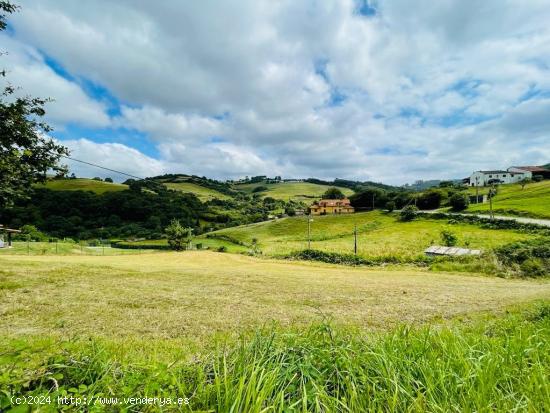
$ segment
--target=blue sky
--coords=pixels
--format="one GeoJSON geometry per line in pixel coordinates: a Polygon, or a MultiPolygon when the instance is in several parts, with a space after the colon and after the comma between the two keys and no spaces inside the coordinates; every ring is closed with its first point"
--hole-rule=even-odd
{"type": "MultiPolygon", "coordinates": [[[[10,28],[0,36],[0,48],[10,53],[1,60],[9,72],[8,80],[22,87],[22,93],[53,97],[46,119],[56,128],[52,135],[70,147],[74,157],[140,176],[150,176],[162,173],[189,173],[225,179],[253,175],[363,179],[398,184],[422,179],[462,177],[477,169],[503,168],[513,164],[540,164],[550,162],[550,52],[550,1],[460,1],[350,0],[302,1],[236,0],[189,2],[166,0],[159,4],[138,0],[76,2],[69,0],[21,0],[21,11],[10,19],[10,28]]],[[[73,163],[70,169],[82,176],[103,176],[101,171],[73,163]]]]}

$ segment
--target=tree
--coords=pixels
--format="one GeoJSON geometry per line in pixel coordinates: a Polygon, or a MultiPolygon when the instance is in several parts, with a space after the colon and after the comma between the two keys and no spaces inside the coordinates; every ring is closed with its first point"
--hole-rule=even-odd
{"type": "Polygon", "coordinates": [[[107,177],[103,180],[108,183],[113,183],[113,179],[109,177],[107,177]]]}
{"type": "MultiPolygon", "coordinates": [[[[57,144],[45,134],[52,130],[48,125],[40,120],[45,114],[44,105],[49,100],[38,98],[13,96],[18,88],[8,84],[0,95],[0,207],[12,205],[15,200],[27,196],[34,183],[46,181],[46,171],[51,170],[61,175],[66,174],[66,168],[58,164],[61,157],[69,154],[67,148],[57,144]]],[[[6,15],[17,11],[18,7],[7,1],[0,1],[0,30],[4,30],[6,26],[6,15]]],[[[6,77],[6,70],[0,72],[0,76],[6,77]]]]}
{"type": "Polygon", "coordinates": [[[441,201],[443,196],[440,190],[434,189],[430,189],[422,193],[417,199],[417,205],[419,209],[424,210],[436,209],[440,207],[441,201]]]}
{"type": "Polygon", "coordinates": [[[462,193],[454,193],[449,200],[449,203],[453,211],[462,211],[466,209],[468,207],[469,203],[469,197],[466,195],[462,193]]]}
{"type": "Polygon", "coordinates": [[[177,219],[174,219],[165,229],[165,233],[168,239],[168,243],[173,250],[180,251],[186,249],[192,235],[192,229],[183,227],[177,219]]]}
{"type": "Polygon", "coordinates": [[[394,201],[388,201],[386,204],[386,208],[388,211],[389,212],[393,212],[395,209],[396,205],[394,201]]]}
{"type": "Polygon", "coordinates": [[[417,217],[418,213],[418,209],[416,206],[412,205],[408,205],[401,210],[400,215],[400,219],[403,221],[411,221],[415,219],[417,217]]]}
{"type": "Polygon", "coordinates": [[[524,190],[525,186],[532,182],[533,181],[529,178],[523,178],[523,179],[519,181],[520,187],[521,185],[522,190],[524,190]]]}
{"type": "Polygon", "coordinates": [[[328,189],[327,190],[322,196],[323,199],[344,199],[345,197],[341,190],[335,187],[332,187],[328,189]]]}

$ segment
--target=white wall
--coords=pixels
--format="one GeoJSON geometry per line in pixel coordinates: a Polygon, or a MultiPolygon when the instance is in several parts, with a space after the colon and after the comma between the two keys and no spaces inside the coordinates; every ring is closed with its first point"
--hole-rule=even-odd
{"type": "Polygon", "coordinates": [[[478,171],[472,173],[470,177],[470,186],[484,186],[489,185],[488,180],[497,179],[501,181],[506,184],[515,183],[520,181],[525,178],[532,178],[532,173],[528,171],[511,171],[510,171],[498,173],[498,174],[493,173],[489,174],[478,171]]]}

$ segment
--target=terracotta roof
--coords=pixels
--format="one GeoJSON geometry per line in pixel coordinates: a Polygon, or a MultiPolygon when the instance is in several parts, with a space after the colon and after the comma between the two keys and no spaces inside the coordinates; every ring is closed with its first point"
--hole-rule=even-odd
{"type": "Polygon", "coordinates": [[[545,168],[538,166],[514,166],[510,168],[512,168],[519,169],[532,172],[549,172],[549,170],[545,168]]]}

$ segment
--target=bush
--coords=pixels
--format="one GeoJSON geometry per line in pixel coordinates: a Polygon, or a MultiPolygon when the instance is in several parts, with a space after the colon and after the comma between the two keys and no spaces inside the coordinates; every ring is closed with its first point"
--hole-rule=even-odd
{"type": "Polygon", "coordinates": [[[227,252],[227,247],[225,246],[220,246],[217,248],[217,252],[221,252],[222,253],[227,252]]]}
{"type": "Polygon", "coordinates": [[[259,186],[255,187],[252,191],[252,193],[256,193],[266,191],[268,190],[268,187],[266,186],[259,186]]]}
{"type": "Polygon", "coordinates": [[[445,246],[451,247],[456,245],[458,241],[457,237],[452,231],[448,230],[442,230],[440,234],[443,242],[445,246]]]}
{"type": "Polygon", "coordinates": [[[432,189],[426,191],[419,196],[417,200],[417,205],[419,209],[423,210],[427,210],[436,209],[440,207],[443,196],[441,191],[436,189],[432,189]]]}
{"type": "Polygon", "coordinates": [[[462,211],[466,209],[468,207],[469,203],[469,198],[466,194],[460,193],[456,193],[451,196],[449,203],[453,211],[462,211]]]}
{"type": "Polygon", "coordinates": [[[418,213],[418,209],[416,206],[412,205],[408,205],[401,210],[400,215],[400,219],[403,221],[411,221],[415,219],[417,217],[418,213]]]}
{"type": "Polygon", "coordinates": [[[393,212],[395,210],[396,206],[395,202],[393,201],[388,201],[386,204],[386,208],[388,211],[389,212],[393,212]]]}
{"type": "Polygon", "coordinates": [[[521,276],[535,277],[546,276],[550,275],[550,238],[541,238],[533,240],[521,241],[508,244],[495,249],[495,253],[499,261],[509,271],[517,271],[521,276]]]}
{"type": "Polygon", "coordinates": [[[197,243],[196,245],[196,249],[198,250],[202,250],[203,248],[203,244],[201,243],[197,243]]]}

